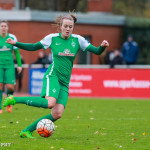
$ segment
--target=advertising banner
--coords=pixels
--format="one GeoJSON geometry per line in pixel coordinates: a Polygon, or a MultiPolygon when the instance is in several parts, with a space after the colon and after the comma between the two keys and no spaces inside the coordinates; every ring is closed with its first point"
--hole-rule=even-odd
{"type": "Polygon", "coordinates": [[[148,69],[73,69],[72,75],[71,77],[70,88],[69,90],[70,96],[83,96],[102,97],[124,97],[145,98],[150,98],[150,70],[148,69]]]}
{"type": "Polygon", "coordinates": [[[39,69],[30,69],[29,72],[29,93],[32,95],[40,95],[42,90],[43,82],[43,78],[45,73],[47,69],[43,68],[39,69]]]}
{"type": "MultiPolygon", "coordinates": [[[[119,97],[126,98],[150,98],[150,70],[148,69],[87,69],[73,68],[72,72],[71,79],[69,86],[69,96],[86,97],[110,97],[115,98],[119,97]]],[[[42,80],[46,69],[30,69],[30,87],[29,87],[31,96],[32,95],[40,95],[42,87],[42,80]]]]}

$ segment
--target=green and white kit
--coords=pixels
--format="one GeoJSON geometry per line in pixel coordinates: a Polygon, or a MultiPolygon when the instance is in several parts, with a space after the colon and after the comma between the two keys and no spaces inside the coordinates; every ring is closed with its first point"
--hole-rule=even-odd
{"type": "Polygon", "coordinates": [[[61,33],[53,33],[55,34],[50,34],[45,37],[41,41],[34,44],[30,43],[24,43],[16,42],[16,46],[22,49],[30,51],[34,51],[42,48],[45,50],[48,48],[52,49],[51,50],[53,62],[52,63],[47,70],[44,76],[43,81],[43,89],[42,87],[41,97],[50,96],[50,97],[54,97],[57,99],[57,103],[62,103],[65,107],[68,97],[68,90],[71,74],[72,69],[74,60],[78,51],[80,50],[87,51],[100,55],[105,49],[105,47],[99,46],[100,47],[95,47],[91,44],[83,37],[79,35],[73,34],[72,33],[68,39],[66,39],[62,38],[61,33]]]}
{"type": "MultiPolygon", "coordinates": [[[[63,100],[64,103],[66,103],[68,98],[68,89],[70,78],[74,60],[78,51],[78,50],[82,49],[81,50],[85,51],[86,49],[90,44],[87,40],[82,37],[78,35],[72,34],[68,40],[67,38],[67,40],[61,37],[61,33],[57,33],[55,34],[51,34],[47,36],[39,42],[43,45],[44,50],[45,49],[50,48],[52,53],[52,58],[53,62],[52,63],[49,67],[44,76],[43,83],[43,89],[41,95],[42,96],[46,95],[47,96],[52,96],[58,99],[58,96],[62,96],[59,94],[63,94],[63,97],[66,96],[63,100]],[[64,100],[65,98],[65,102],[64,100]]],[[[60,103],[59,100],[58,103],[60,103]]]]}
{"type": "Polygon", "coordinates": [[[6,41],[8,38],[12,38],[13,40],[17,42],[17,37],[16,39],[15,35],[8,33],[6,37],[4,39],[1,35],[0,38],[0,83],[11,84],[15,84],[15,71],[14,66],[13,51],[14,51],[17,60],[18,66],[21,66],[21,62],[19,50],[17,47],[13,46],[10,44],[6,43],[6,41]]]}

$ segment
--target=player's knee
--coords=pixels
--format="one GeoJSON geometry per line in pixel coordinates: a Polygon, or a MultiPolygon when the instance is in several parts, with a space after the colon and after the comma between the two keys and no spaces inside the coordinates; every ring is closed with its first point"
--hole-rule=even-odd
{"type": "Polygon", "coordinates": [[[10,85],[8,85],[6,86],[9,91],[14,91],[14,86],[10,85]]]}
{"type": "Polygon", "coordinates": [[[62,117],[62,113],[60,111],[56,111],[58,112],[55,112],[54,117],[56,120],[61,118],[62,117]]]}
{"type": "Polygon", "coordinates": [[[56,104],[56,98],[52,97],[46,97],[46,98],[48,101],[48,108],[50,108],[50,109],[54,107],[56,104]]]}
{"type": "Polygon", "coordinates": [[[3,85],[4,84],[0,83],[0,90],[3,90],[3,85]]]}
{"type": "Polygon", "coordinates": [[[52,103],[49,99],[48,102],[48,108],[50,109],[54,107],[56,103],[52,103]]]}

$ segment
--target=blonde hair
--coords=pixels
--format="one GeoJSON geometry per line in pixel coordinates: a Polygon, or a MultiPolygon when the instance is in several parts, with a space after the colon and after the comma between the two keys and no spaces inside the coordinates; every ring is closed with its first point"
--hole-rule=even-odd
{"type": "Polygon", "coordinates": [[[77,22],[76,13],[74,13],[74,10],[73,12],[69,12],[69,14],[66,14],[58,16],[55,20],[55,24],[56,22],[58,32],[60,32],[60,27],[62,24],[64,19],[67,19],[73,21],[75,24],[77,22]]]}

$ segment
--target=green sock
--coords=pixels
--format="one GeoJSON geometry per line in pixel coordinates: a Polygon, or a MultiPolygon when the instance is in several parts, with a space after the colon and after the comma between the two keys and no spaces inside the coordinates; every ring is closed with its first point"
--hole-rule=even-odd
{"type": "Polygon", "coordinates": [[[3,96],[2,98],[3,92],[4,91],[0,90],[0,109],[2,109],[2,100],[3,96]]]}
{"type": "Polygon", "coordinates": [[[44,98],[38,97],[14,97],[14,98],[16,102],[17,103],[21,103],[31,106],[40,107],[44,108],[48,108],[48,100],[44,98]]]}
{"type": "Polygon", "coordinates": [[[35,130],[36,130],[37,123],[41,120],[44,119],[49,119],[54,122],[56,121],[50,113],[49,115],[47,115],[43,117],[40,118],[33,123],[23,130],[24,132],[28,131],[33,132],[35,130]]]}
{"type": "Polygon", "coordinates": [[[7,89],[7,96],[12,95],[13,95],[14,91],[11,91],[7,89]]]}

